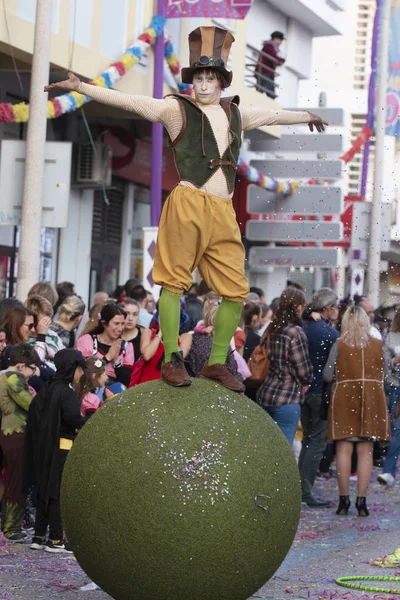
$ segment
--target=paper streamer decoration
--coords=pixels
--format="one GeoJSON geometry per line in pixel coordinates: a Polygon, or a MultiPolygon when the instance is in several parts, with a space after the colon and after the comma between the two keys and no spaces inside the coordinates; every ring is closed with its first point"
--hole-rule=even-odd
{"type": "MultiPolygon", "coordinates": [[[[113,63],[100,75],[88,83],[106,88],[110,88],[140,61],[154,43],[158,35],[164,30],[166,18],[154,16],[149,27],[141,34],[136,42],[126,50],[119,60],[113,63]]],[[[264,175],[249,165],[239,157],[239,174],[248,180],[270,191],[287,194],[293,194],[298,187],[298,183],[280,181],[264,175]]],[[[86,103],[90,102],[91,98],[74,91],[53,98],[48,101],[47,118],[51,119],[76,110],[86,103]]],[[[25,103],[12,104],[8,103],[0,103],[0,122],[13,123],[27,122],[29,118],[29,105],[25,103]]],[[[178,86],[179,91],[184,94],[191,94],[192,86],[182,83],[180,76],[181,68],[179,60],[176,55],[171,41],[166,39],[164,49],[166,60],[178,86]]]]}
{"type": "Polygon", "coordinates": [[[164,48],[165,54],[165,58],[169,66],[171,72],[174,77],[181,94],[190,95],[192,90],[192,86],[188,84],[182,83],[181,78],[181,66],[179,60],[174,51],[172,43],[169,39],[166,38],[164,48]]]}
{"type": "Polygon", "coordinates": [[[353,158],[355,154],[359,152],[362,147],[367,143],[373,134],[372,128],[365,125],[355,140],[349,150],[348,150],[339,158],[346,163],[350,162],[353,158]]]}
{"type": "Polygon", "coordinates": [[[238,167],[238,174],[242,176],[249,181],[272,192],[281,193],[289,195],[295,193],[300,183],[285,181],[281,181],[265,175],[253,167],[250,166],[239,156],[238,167]]]}
{"type": "MultiPolygon", "coordinates": [[[[142,56],[146,54],[155,41],[157,36],[162,32],[165,24],[165,18],[158,16],[154,16],[149,27],[141,34],[136,42],[126,50],[119,60],[111,64],[104,72],[89,83],[106,88],[111,88],[128,71],[140,62],[142,56]]],[[[74,91],[53,98],[48,101],[47,118],[51,119],[76,110],[85,104],[91,101],[91,98],[74,91]]],[[[0,122],[4,122],[11,123],[26,122],[29,117],[29,105],[23,102],[18,104],[0,103],[0,122]]]]}

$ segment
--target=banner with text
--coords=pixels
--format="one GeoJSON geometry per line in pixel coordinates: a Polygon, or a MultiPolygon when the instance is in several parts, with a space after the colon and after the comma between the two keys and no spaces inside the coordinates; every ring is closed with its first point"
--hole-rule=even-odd
{"type": "Polygon", "coordinates": [[[252,4],[252,0],[165,0],[164,12],[166,19],[176,18],[199,17],[223,18],[238,19],[244,19],[252,4]]]}
{"type": "Polygon", "coordinates": [[[388,86],[387,89],[387,107],[386,134],[395,137],[400,137],[400,34],[400,0],[393,0],[390,23],[389,56],[388,86]]]}

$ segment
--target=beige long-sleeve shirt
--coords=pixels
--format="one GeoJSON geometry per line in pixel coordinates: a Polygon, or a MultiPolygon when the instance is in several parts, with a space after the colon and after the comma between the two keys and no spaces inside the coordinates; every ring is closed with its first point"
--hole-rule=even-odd
{"type": "MultiPolygon", "coordinates": [[[[178,136],[183,126],[183,118],[177,98],[155,99],[147,96],[133,95],[103,88],[89,84],[81,83],[78,91],[99,102],[133,112],[147,120],[163,124],[173,142],[178,136]]],[[[305,111],[294,111],[272,110],[254,107],[248,108],[240,107],[243,131],[254,129],[262,126],[275,125],[285,125],[307,123],[311,120],[309,113],[305,111]]],[[[228,119],[221,105],[206,105],[198,104],[199,108],[207,115],[216,139],[221,157],[229,146],[229,126],[228,119]]],[[[225,198],[233,196],[228,191],[227,183],[222,169],[218,169],[200,190],[209,194],[225,198]]],[[[181,180],[180,185],[196,189],[192,183],[181,180]]]]}

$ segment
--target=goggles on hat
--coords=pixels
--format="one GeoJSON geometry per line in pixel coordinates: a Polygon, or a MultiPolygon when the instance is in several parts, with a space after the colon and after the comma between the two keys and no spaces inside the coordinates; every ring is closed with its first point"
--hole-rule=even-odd
{"type": "Polygon", "coordinates": [[[203,55],[194,63],[194,66],[201,66],[205,67],[207,66],[224,67],[225,65],[224,61],[222,59],[218,58],[216,59],[212,56],[210,57],[203,55]]]}

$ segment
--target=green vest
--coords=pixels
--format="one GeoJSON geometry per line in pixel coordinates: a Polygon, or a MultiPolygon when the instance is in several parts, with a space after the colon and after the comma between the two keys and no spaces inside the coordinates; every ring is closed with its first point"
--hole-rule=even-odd
{"type": "Polygon", "coordinates": [[[181,180],[191,182],[198,188],[202,188],[220,167],[225,175],[229,194],[234,190],[237,165],[241,143],[241,115],[238,107],[239,97],[222,98],[220,104],[227,116],[230,127],[230,144],[221,158],[217,143],[209,119],[202,111],[194,100],[185,95],[172,94],[179,102],[184,119],[184,124],[177,138],[170,144],[173,150],[177,169],[181,180]]]}

